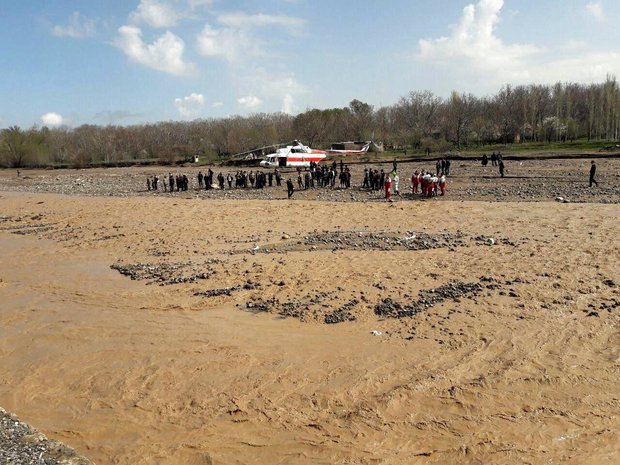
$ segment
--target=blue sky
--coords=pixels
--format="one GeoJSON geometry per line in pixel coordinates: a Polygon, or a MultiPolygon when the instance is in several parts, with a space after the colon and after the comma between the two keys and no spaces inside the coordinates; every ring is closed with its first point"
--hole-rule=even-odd
{"type": "Polygon", "coordinates": [[[125,125],[166,120],[179,120],[280,111],[295,114],[310,108],[342,107],[355,98],[377,106],[392,104],[412,90],[430,90],[445,97],[453,90],[481,95],[493,94],[505,83],[601,82],[608,73],[620,75],[620,45],[618,27],[620,4],[617,0],[387,0],[106,0],[27,0],[0,0],[0,16],[4,27],[0,28],[0,128],[9,126],[107,124],[125,125]]]}

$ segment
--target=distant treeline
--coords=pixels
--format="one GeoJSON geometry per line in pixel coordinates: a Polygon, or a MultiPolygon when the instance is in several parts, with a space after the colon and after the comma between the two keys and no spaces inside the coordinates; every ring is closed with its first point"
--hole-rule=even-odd
{"type": "Polygon", "coordinates": [[[125,164],[131,162],[155,162],[172,163],[199,155],[208,159],[223,158],[255,148],[299,139],[312,147],[327,148],[333,142],[353,140],[374,140],[389,149],[421,151],[440,151],[459,150],[499,143],[543,142],[554,143],[580,139],[617,141],[620,135],[620,92],[616,78],[610,76],[604,83],[594,84],[559,83],[552,85],[503,86],[495,96],[479,97],[469,94],[454,92],[447,98],[438,97],[429,91],[413,91],[393,105],[377,108],[355,99],[345,108],[308,110],[294,117],[281,113],[198,120],[190,122],[165,122],[128,126],[106,126],[84,125],[74,128],[35,127],[24,129],[13,126],[0,131],[0,165],[4,167],[45,166],[90,166],[100,164],[125,164]]]}

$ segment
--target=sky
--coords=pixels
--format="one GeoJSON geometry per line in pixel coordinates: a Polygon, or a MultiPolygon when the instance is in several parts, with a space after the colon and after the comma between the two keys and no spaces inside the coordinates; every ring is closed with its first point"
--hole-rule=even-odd
{"type": "Polygon", "coordinates": [[[444,97],[454,90],[481,96],[494,94],[505,84],[572,82],[603,82],[608,74],[620,76],[620,2],[613,0],[313,0],[0,0],[0,127],[107,125],[128,125],[171,120],[189,120],[280,111],[294,115],[312,108],[345,107],[354,98],[378,107],[393,104],[413,90],[429,90],[444,97]]]}

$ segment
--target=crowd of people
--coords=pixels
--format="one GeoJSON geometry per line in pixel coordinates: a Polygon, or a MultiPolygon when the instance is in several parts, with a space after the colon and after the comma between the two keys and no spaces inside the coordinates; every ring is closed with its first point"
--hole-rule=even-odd
{"type": "MultiPolygon", "coordinates": [[[[207,173],[197,172],[197,185],[198,189],[210,190],[215,188],[223,190],[228,189],[241,189],[252,188],[261,189],[274,186],[281,187],[283,178],[280,169],[276,168],[272,171],[255,170],[238,170],[234,174],[229,172],[225,175],[221,172],[216,175],[210,168],[207,173]]],[[[351,174],[349,168],[341,163],[339,172],[337,163],[335,162],[330,166],[320,165],[316,163],[311,163],[308,169],[297,168],[297,183],[298,189],[323,188],[335,188],[337,179],[341,188],[346,189],[351,187],[351,174]]],[[[190,182],[186,174],[169,175],[163,177],[163,188],[164,192],[188,191],[190,182]]],[[[159,175],[147,176],[147,187],[149,191],[159,189],[159,175]]]]}
{"type": "MultiPolygon", "coordinates": [[[[283,178],[280,170],[277,168],[272,171],[252,170],[239,170],[234,173],[217,173],[217,177],[210,168],[206,173],[199,171],[197,175],[197,188],[208,190],[216,188],[221,190],[254,188],[259,189],[276,186],[281,187],[283,178]]],[[[320,165],[316,163],[311,163],[309,168],[305,169],[297,168],[297,190],[304,190],[318,188],[336,188],[337,181],[340,189],[351,189],[351,170],[341,162],[339,170],[338,165],[335,161],[330,165],[320,165]]],[[[449,162],[437,162],[437,176],[432,175],[429,171],[415,172],[412,177],[412,194],[420,193],[428,197],[445,194],[446,177],[449,171],[449,162]]],[[[396,169],[387,174],[383,169],[365,168],[362,189],[377,191],[385,189],[388,199],[392,195],[400,195],[399,185],[400,179],[396,169]]],[[[163,192],[170,192],[188,191],[190,187],[190,178],[185,174],[170,174],[162,177],[163,192]]],[[[147,190],[159,191],[160,181],[159,175],[147,176],[147,190]]],[[[286,185],[289,198],[294,194],[295,188],[293,180],[288,178],[286,185]]]]}
{"type": "MultiPolygon", "coordinates": [[[[198,189],[245,189],[250,188],[261,189],[275,186],[281,188],[283,177],[278,167],[271,171],[257,170],[239,170],[225,175],[221,172],[216,175],[210,167],[206,173],[199,171],[197,175],[198,189]]],[[[351,170],[340,160],[340,167],[335,160],[330,164],[320,165],[314,162],[307,168],[296,168],[297,190],[304,190],[318,188],[336,188],[337,181],[340,189],[351,189],[351,170]]],[[[411,177],[411,194],[427,198],[446,195],[447,178],[450,174],[451,163],[449,159],[436,160],[435,170],[415,170],[411,177]]],[[[364,168],[360,190],[379,191],[384,190],[386,199],[400,195],[400,179],[396,161],[394,161],[392,171],[388,172],[378,168],[364,168]]],[[[164,192],[186,191],[190,190],[190,178],[185,174],[169,174],[161,178],[164,192]]],[[[505,177],[505,169],[502,153],[494,153],[489,157],[484,153],[480,162],[485,168],[491,160],[492,166],[497,166],[501,177],[505,177]]],[[[147,176],[147,189],[157,191],[160,185],[159,175],[147,176]]],[[[285,181],[289,199],[295,191],[294,176],[285,181]]],[[[595,179],[596,165],[592,160],[590,172],[590,187],[599,185],[595,179]]]]}

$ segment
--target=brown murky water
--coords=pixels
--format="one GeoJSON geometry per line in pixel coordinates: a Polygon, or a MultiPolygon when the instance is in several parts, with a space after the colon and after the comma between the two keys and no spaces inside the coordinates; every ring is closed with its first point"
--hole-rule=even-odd
{"type": "MultiPolygon", "coordinates": [[[[619,308],[605,312],[600,305],[619,298],[618,289],[604,284],[605,279],[619,277],[618,206],[589,205],[444,203],[441,227],[522,239],[518,247],[503,245],[406,252],[325,251],[226,256],[225,249],[278,241],[283,232],[298,238],[317,227],[328,230],[361,227],[389,213],[391,227],[405,231],[428,213],[428,204],[405,210],[384,205],[278,204],[256,202],[214,202],[143,199],[68,198],[49,195],[2,194],[0,205],[9,225],[50,223],[53,229],[23,236],[0,230],[0,404],[54,438],[62,440],[100,464],[268,464],[533,463],[610,464],[619,460],[620,360],[619,308]],[[252,313],[236,308],[260,293],[284,297],[300,295],[299,285],[316,292],[338,286],[346,297],[364,288],[372,303],[381,296],[399,296],[455,279],[466,280],[491,273],[499,279],[522,278],[517,299],[496,293],[439,305],[407,322],[381,319],[361,310],[356,321],[331,326],[267,313],[252,313]],[[160,286],[129,280],[109,267],[116,262],[156,261],[152,249],[173,250],[171,260],[208,256],[225,261],[211,282],[160,286]],[[263,289],[208,300],[193,296],[195,289],[230,286],[248,278],[265,283],[263,289]],[[209,226],[187,220],[182,232],[171,233],[181,220],[198,216],[210,217],[209,226]],[[403,326],[415,326],[416,337],[408,341],[400,336],[403,326]],[[599,316],[586,317],[589,303],[595,305],[599,316]],[[283,286],[268,284],[284,278],[283,286]],[[369,335],[376,328],[383,336],[369,335]],[[384,282],[384,290],[372,286],[384,282]]],[[[430,231],[439,226],[424,221],[430,231]]]]}

